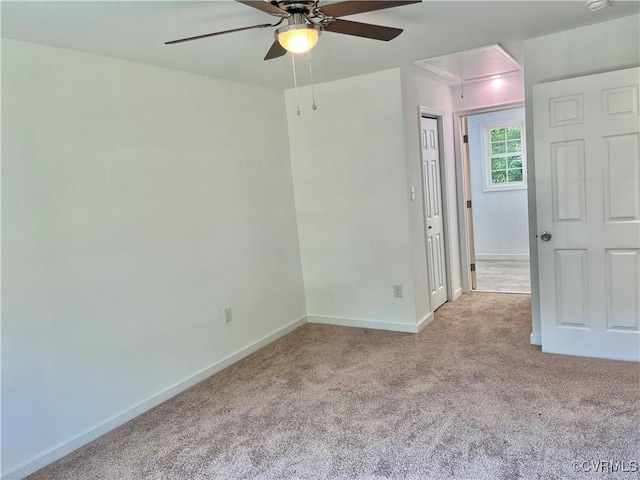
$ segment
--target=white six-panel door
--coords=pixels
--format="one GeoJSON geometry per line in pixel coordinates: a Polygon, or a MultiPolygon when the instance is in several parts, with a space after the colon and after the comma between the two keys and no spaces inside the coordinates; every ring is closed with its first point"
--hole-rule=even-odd
{"type": "Polygon", "coordinates": [[[639,68],[634,68],[542,84],[534,86],[535,182],[536,186],[542,347],[544,352],[640,361],[640,167],[639,68]],[[548,232],[552,237],[544,242],[542,232],[548,232]]]}
{"type": "Polygon", "coordinates": [[[421,131],[422,153],[425,221],[429,286],[431,308],[432,312],[447,301],[447,283],[445,257],[444,230],[441,189],[439,148],[438,141],[438,125],[436,119],[422,117],[421,122],[421,131]]]}

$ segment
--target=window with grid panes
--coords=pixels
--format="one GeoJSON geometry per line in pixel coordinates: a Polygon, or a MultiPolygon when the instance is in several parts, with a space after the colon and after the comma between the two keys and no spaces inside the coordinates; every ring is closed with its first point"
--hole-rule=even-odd
{"type": "Polygon", "coordinates": [[[486,190],[500,190],[526,187],[526,181],[524,146],[524,124],[512,124],[503,126],[494,126],[486,128],[487,157],[486,174],[486,190]]]}

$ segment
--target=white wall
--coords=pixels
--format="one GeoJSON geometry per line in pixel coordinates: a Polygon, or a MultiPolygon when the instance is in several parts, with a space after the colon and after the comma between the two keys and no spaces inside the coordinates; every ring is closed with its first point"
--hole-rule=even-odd
{"type": "Polygon", "coordinates": [[[541,344],[540,331],[539,295],[537,261],[537,218],[535,214],[535,160],[533,148],[534,129],[533,120],[532,97],[533,85],[546,82],[638,66],[640,65],[640,17],[636,15],[532,39],[525,41],[524,52],[525,87],[527,119],[527,136],[530,140],[527,147],[528,163],[530,227],[531,251],[530,249],[532,285],[532,343],[541,344]]]}
{"type": "Polygon", "coordinates": [[[427,78],[416,66],[408,69],[396,69],[315,85],[318,111],[311,111],[311,90],[308,86],[297,91],[302,115],[296,116],[296,97],[294,89],[286,92],[293,177],[307,306],[310,321],[410,331],[423,327],[432,318],[429,304],[423,210],[418,106],[427,107],[443,115],[445,135],[444,152],[447,166],[444,175],[449,188],[450,215],[446,222],[451,238],[452,285],[456,297],[461,293],[451,112],[452,108],[450,87],[427,78]],[[403,284],[404,298],[398,299],[393,297],[393,284],[403,284]],[[416,201],[410,201],[410,185],[416,188],[416,201]]]}
{"type": "Polygon", "coordinates": [[[524,122],[525,118],[524,108],[506,110],[474,115],[467,117],[469,146],[470,177],[472,194],[474,242],[476,259],[497,259],[502,258],[527,259],[529,254],[528,215],[527,189],[484,191],[486,153],[485,128],[494,125],[524,122]]]}
{"type": "Polygon", "coordinates": [[[452,87],[453,110],[457,112],[470,110],[491,108],[500,105],[519,103],[524,101],[524,78],[523,74],[506,76],[502,78],[499,85],[490,80],[479,82],[474,82],[465,84],[463,90],[458,84],[452,87]],[[464,94],[463,98],[460,97],[463,92],[464,94]]]}
{"type": "MultiPolygon", "coordinates": [[[[92,429],[107,421],[96,434],[152,405],[157,394],[210,374],[227,357],[274,333],[278,334],[305,315],[284,106],[283,92],[5,39],[2,43],[2,241],[2,467],[5,474],[23,465],[11,478],[37,468],[92,438],[92,429]],[[224,305],[233,307],[233,322],[225,326],[222,312],[224,305]]],[[[375,252],[371,252],[371,262],[381,261],[375,252]]],[[[403,281],[401,274],[388,281],[403,281]]],[[[367,248],[351,244],[353,251],[367,248]]]]}
{"type": "Polygon", "coordinates": [[[311,90],[308,86],[297,91],[302,115],[296,116],[295,90],[287,90],[286,97],[292,166],[301,255],[309,320],[374,327],[412,330],[416,325],[407,204],[400,71],[396,69],[315,85],[318,111],[311,111],[311,90]],[[393,284],[403,284],[404,297],[400,299],[393,296],[393,284]]]}
{"type": "Polygon", "coordinates": [[[422,163],[420,141],[419,107],[423,107],[432,113],[442,116],[443,124],[444,144],[439,147],[444,155],[445,168],[441,169],[441,174],[444,185],[443,196],[447,215],[445,226],[450,248],[447,254],[452,298],[456,298],[462,293],[460,263],[460,245],[458,228],[455,162],[453,143],[452,102],[450,86],[432,80],[418,67],[401,68],[403,117],[404,127],[404,143],[407,177],[407,192],[410,185],[416,188],[416,200],[409,203],[409,209],[414,285],[416,292],[416,318],[420,321],[426,318],[432,310],[429,304],[427,273],[428,266],[426,256],[424,211],[422,203],[422,163]]]}

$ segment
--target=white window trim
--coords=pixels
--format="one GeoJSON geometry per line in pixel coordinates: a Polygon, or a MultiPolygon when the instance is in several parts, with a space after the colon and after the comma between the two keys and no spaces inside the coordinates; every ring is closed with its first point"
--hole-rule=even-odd
{"type": "Polygon", "coordinates": [[[526,148],[526,138],[525,125],[523,121],[512,121],[500,123],[481,124],[483,131],[482,139],[483,165],[483,191],[488,192],[527,189],[526,148]],[[493,129],[509,127],[507,126],[521,126],[522,137],[521,138],[521,153],[523,165],[523,180],[520,182],[516,182],[496,184],[491,183],[491,161],[492,153],[491,149],[490,132],[493,129]]]}

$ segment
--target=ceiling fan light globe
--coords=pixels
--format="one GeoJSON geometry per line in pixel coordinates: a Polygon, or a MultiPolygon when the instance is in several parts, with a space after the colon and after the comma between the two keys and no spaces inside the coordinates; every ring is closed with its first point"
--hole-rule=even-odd
{"type": "Polygon", "coordinates": [[[290,25],[276,30],[276,37],[281,46],[286,50],[292,53],[303,53],[309,51],[317,44],[320,33],[319,27],[312,25],[290,25]]]}

